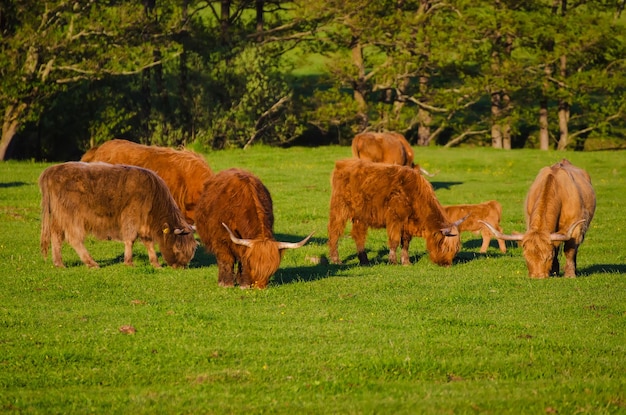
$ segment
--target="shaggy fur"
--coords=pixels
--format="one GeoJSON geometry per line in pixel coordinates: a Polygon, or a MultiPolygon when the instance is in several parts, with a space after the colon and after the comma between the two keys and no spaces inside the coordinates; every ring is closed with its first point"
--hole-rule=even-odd
{"type": "Polygon", "coordinates": [[[354,157],[364,160],[405,166],[414,167],[414,154],[410,145],[403,135],[394,132],[376,133],[369,132],[356,135],[352,141],[352,153],[354,157]]]}
{"type": "Polygon", "coordinates": [[[408,250],[412,236],[421,236],[425,238],[430,258],[434,263],[448,267],[460,248],[459,229],[446,215],[437,199],[430,183],[414,169],[408,167],[378,163],[354,159],[336,161],[331,181],[332,189],[330,205],[330,217],[328,227],[330,259],[333,263],[340,263],[337,247],[338,239],[343,234],[347,220],[353,221],[351,234],[356,244],[358,257],[362,266],[369,263],[365,250],[367,228],[386,228],[388,236],[390,262],[395,264],[397,247],[401,245],[401,264],[410,264],[408,250]]]}
{"type": "Polygon", "coordinates": [[[522,240],[522,245],[530,277],[539,278],[548,278],[549,273],[558,274],[559,270],[558,253],[561,242],[551,242],[550,237],[552,233],[566,234],[570,226],[577,221],[585,220],[582,224],[575,228],[570,239],[564,242],[564,252],[566,260],[564,277],[576,277],[576,258],[579,245],[583,242],[585,234],[594,215],[596,204],[596,198],[589,174],[584,170],[574,166],[568,160],[564,159],[552,166],[541,169],[530,189],[526,199],[526,210],[527,230],[522,240]]]}
{"type": "Polygon", "coordinates": [[[197,231],[207,251],[215,255],[218,265],[218,282],[220,286],[233,287],[236,281],[241,288],[255,287],[261,289],[266,287],[270,278],[278,269],[284,250],[281,246],[281,242],[276,241],[273,232],[274,218],[272,201],[269,191],[257,177],[250,173],[239,169],[229,169],[216,174],[207,181],[196,210],[197,231]],[[250,240],[251,247],[237,244],[232,241],[228,232],[222,224],[226,224],[236,237],[250,240]]]}
{"type": "MultiPolygon", "coordinates": [[[[491,238],[494,236],[490,230],[478,221],[481,220],[490,223],[493,227],[502,232],[500,225],[502,210],[500,203],[494,200],[479,204],[471,204],[449,205],[443,207],[449,219],[453,221],[466,217],[466,221],[459,225],[459,232],[469,232],[482,235],[482,245],[480,249],[481,254],[487,252],[491,238]]],[[[501,239],[497,239],[500,251],[506,254],[506,246],[505,241],[501,239]]]]}
{"type": "Polygon", "coordinates": [[[149,169],[157,173],[165,182],[186,219],[192,225],[195,221],[195,208],[206,180],[212,176],[212,171],[204,158],[199,154],[186,150],[176,150],[164,147],[142,145],[125,140],[114,139],[89,150],[83,155],[81,161],[88,162],[100,161],[115,164],[123,164],[139,166],[149,169]]]}
{"type": "Polygon", "coordinates": [[[147,248],[151,264],[155,267],[160,267],[153,243],[158,243],[163,258],[171,267],[185,267],[193,257],[197,245],[191,228],[186,222],[162,179],[151,171],[139,167],[101,163],[68,162],[47,168],[40,176],[39,184],[42,195],[42,213],[41,252],[46,258],[50,244],[52,245],[52,259],[55,266],[62,267],[61,248],[64,239],[70,244],[88,267],[99,267],[84,246],[84,238],[91,233],[97,238],[121,240],[125,243],[124,263],[132,266],[132,244],[139,237],[147,248]]]}

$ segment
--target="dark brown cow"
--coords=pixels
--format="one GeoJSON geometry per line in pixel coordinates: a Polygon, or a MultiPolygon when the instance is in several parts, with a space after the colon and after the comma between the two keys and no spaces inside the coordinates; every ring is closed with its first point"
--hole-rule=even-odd
{"type": "Polygon", "coordinates": [[[202,191],[205,181],[212,175],[212,171],[204,158],[199,154],[186,150],[176,150],[164,147],[142,145],[122,139],[114,139],[89,150],[83,155],[81,161],[88,162],[100,161],[115,164],[123,164],[139,166],[149,169],[155,172],[164,180],[187,221],[192,225],[195,221],[195,207],[202,191]]]}
{"type": "Polygon", "coordinates": [[[445,266],[451,265],[453,259],[460,249],[459,226],[462,220],[455,222],[449,220],[437,199],[431,184],[417,171],[409,167],[370,162],[357,159],[336,161],[331,181],[332,185],[328,231],[331,263],[340,263],[337,248],[338,238],[343,234],[347,220],[352,220],[352,236],[356,244],[358,256],[361,266],[369,263],[365,250],[366,233],[369,227],[387,229],[389,248],[389,261],[395,264],[397,246],[402,244],[401,263],[405,265],[410,263],[408,249],[412,236],[421,236],[425,238],[430,258],[434,263],[445,266]]]}
{"type": "Polygon", "coordinates": [[[297,243],[276,242],[273,232],[274,217],[272,200],[268,190],[259,179],[249,172],[239,169],[229,169],[216,174],[207,181],[196,210],[197,231],[207,251],[215,255],[218,265],[218,282],[220,286],[232,287],[236,281],[241,288],[255,287],[261,289],[266,287],[270,278],[279,267],[284,249],[301,247],[308,241],[311,235],[297,243]]]}
{"type": "MultiPolygon", "coordinates": [[[[477,234],[481,234],[483,241],[480,250],[481,254],[487,252],[488,247],[493,234],[485,225],[478,221],[481,220],[492,224],[498,231],[502,231],[500,224],[502,208],[499,202],[493,200],[478,204],[470,204],[448,205],[443,207],[449,219],[454,221],[463,218],[467,218],[459,226],[459,232],[471,232],[477,234]]],[[[497,239],[500,251],[506,254],[506,245],[503,239],[497,239]]]]}
{"type": "Polygon", "coordinates": [[[552,166],[542,168],[530,188],[526,201],[526,215],[527,229],[524,234],[504,235],[485,222],[496,236],[501,239],[521,241],[530,278],[546,278],[551,274],[559,274],[559,265],[558,254],[561,242],[564,242],[564,252],[566,260],[564,277],[576,277],[576,259],[579,246],[582,242],[595,212],[596,202],[595,194],[589,174],[584,170],[574,166],[568,160],[564,159],[552,166]]]}
{"type": "Polygon", "coordinates": [[[425,176],[434,176],[414,163],[414,153],[410,144],[403,135],[396,132],[384,132],[380,133],[366,132],[355,136],[352,141],[352,153],[355,158],[369,161],[406,166],[413,168],[418,168],[425,176]]]}
{"type": "Polygon", "coordinates": [[[47,168],[40,176],[39,184],[42,195],[41,251],[46,258],[50,244],[52,248],[52,259],[55,266],[64,267],[61,255],[62,242],[66,241],[71,245],[86,265],[95,268],[99,267],[84,246],[84,238],[91,233],[97,238],[120,240],[125,243],[124,260],[125,265],[132,265],[132,247],[135,240],[140,237],[148,251],[150,262],[155,267],[160,267],[153,243],[158,243],[163,258],[172,267],[184,267],[190,262],[197,246],[191,227],[184,219],[165,184],[154,172],[139,167],[101,163],[68,162],[47,168]]]}

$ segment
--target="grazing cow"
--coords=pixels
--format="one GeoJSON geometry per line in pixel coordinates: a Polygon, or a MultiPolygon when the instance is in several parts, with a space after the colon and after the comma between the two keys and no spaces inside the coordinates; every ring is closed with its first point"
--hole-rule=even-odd
{"type": "Polygon", "coordinates": [[[498,238],[521,242],[530,278],[547,278],[550,273],[558,275],[559,271],[558,255],[561,242],[564,242],[564,252],[566,261],[564,277],[576,277],[576,260],[578,248],[582,242],[595,212],[596,202],[595,194],[589,174],[584,170],[574,166],[568,160],[564,160],[541,170],[533,183],[526,198],[526,215],[527,229],[524,234],[504,235],[486,222],[484,222],[498,238]]]}
{"type": "MultiPolygon", "coordinates": [[[[493,234],[486,226],[479,222],[480,219],[491,224],[501,233],[502,229],[499,224],[501,219],[502,208],[499,202],[492,200],[478,204],[465,204],[442,206],[450,220],[457,220],[464,217],[468,218],[458,227],[460,232],[466,231],[482,235],[483,242],[479,252],[486,253],[493,234]]],[[[500,251],[506,254],[506,245],[503,239],[497,239],[500,251]]]]}
{"type": "Polygon", "coordinates": [[[165,261],[174,268],[186,266],[193,257],[197,245],[191,227],[186,222],[162,179],[152,171],[134,166],[100,163],[69,162],[50,167],[43,171],[39,179],[42,201],[41,252],[47,258],[48,248],[52,244],[52,259],[55,266],[64,267],[61,255],[61,248],[64,240],[70,244],[88,267],[99,268],[84,245],[84,238],[91,233],[97,238],[121,240],[125,243],[124,260],[125,265],[132,265],[132,247],[135,240],[139,237],[146,246],[151,264],[155,267],[160,267],[154,247],[156,241],[165,261]]]}
{"type": "Polygon", "coordinates": [[[311,235],[297,243],[276,242],[273,232],[274,217],[272,200],[268,190],[259,179],[249,172],[239,169],[228,169],[211,177],[206,183],[196,209],[197,231],[207,251],[215,255],[218,265],[218,282],[220,286],[232,287],[236,281],[241,288],[255,287],[261,289],[266,287],[270,278],[279,267],[284,249],[301,247],[308,241],[311,235]]]}
{"type": "Polygon", "coordinates": [[[358,257],[361,265],[369,264],[365,249],[366,234],[369,227],[387,229],[389,248],[389,262],[396,263],[396,248],[401,244],[401,264],[406,265],[410,264],[408,249],[412,236],[424,236],[431,261],[442,266],[449,266],[460,248],[459,225],[463,219],[454,222],[448,219],[440,204],[430,183],[417,171],[408,167],[369,162],[357,159],[337,160],[331,179],[332,189],[328,230],[331,263],[340,263],[337,248],[337,242],[345,227],[347,220],[352,219],[352,236],[356,244],[358,257]]]}
{"type": "Polygon", "coordinates": [[[122,139],[113,139],[89,150],[83,155],[81,161],[88,162],[100,161],[115,164],[122,164],[133,165],[146,168],[154,171],[164,180],[187,221],[192,225],[195,221],[195,207],[203,188],[205,181],[212,175],[212,171],[204,158],[199,154],[186,150],[176,150],[164,147],[142,145],[122,139]]]}
{"type": "Polygon", "coordinates": [[[352,141],[352,153],[355,158],[369,161],[406,166],[413,168],[418,168],[425,176],[434,176],[414,163],[414,153],[412,147],[403,135],[395,132],[389,132],[377,133],[367,132],[356,135],[352,141]]]}

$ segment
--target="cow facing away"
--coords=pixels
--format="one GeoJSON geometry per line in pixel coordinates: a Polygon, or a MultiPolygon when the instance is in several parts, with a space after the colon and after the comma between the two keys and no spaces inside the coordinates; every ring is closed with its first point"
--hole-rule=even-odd
{"type": "Polygon", "coordinates": [[[165,182],[186,220],[192,225],[195,221],[195,208],[203,188],[204,182],[212,175],[212,171],[204,158],[199,154],[186,150],[176,150],[166,147],[148,146],[121,139],[113,139],[89,150],[83,156],[81,161],[88,162],[100,161],[115,164],[127,164],[147,168],[157,173],[165,182]]]}
{"type": "Polygon", "coordinates": [[[339,237],[343,234],[347,220],[352,220],[351,234],[356,244],[357,254],[361,265],[370,264],[364,247],[368,228],[386,228],[388,237],[390,263],[396,263],[396,250],[401,243],[401,264],[406,265],[410,264],[408,249],[412,236],[423,236],[426,240],[426,245],[431,261],[439,265],[449,266],[460,248],[459,226],[463,219],[454,222],[449,219],[442,208],[429,182],[417,171],[408,167],[378,163],[354,159],[336,161],[331,180],[332,189],[330,205],[330,217],[328,226],[330,262],[340,263],[337,246],[339,237]]]}
{"type": "Polygon", "coordinates": [[[559,275],[559,263],[558,256],[561,243],[563,243],[566,261],[564,277],[576,277],[576,262],[578,249],[583,240],[595,212],[596,198],[589,174],[584,170],[576,167],[564,158],[562,161],[551,166],[542,168],[530,188],[526,198],[526,217],[527,229],[524,234],[505,235],[499,232],[486,222],[484,222],[498,238],[509,240],[520,241],[531,278],[546,278],[551,274],[559,275]]]}
{"type": "MultiPolygon", "coordinates": [[[[481,234],[483,240],[480,250],[481,254],[487,252],[493,234],[488,227],[479,221],[480,220],[490,223],[497,230],[502,232],[500,225],[502,210],[500,203],[494,200],[476,204],[470,204],[448,205],[443,207],[449,219],[454,221],[463,218],[467,218],[459,226],[459,232],[471,232],[475,234],[481,234]]],[[[497,239],[500,251],[506,254],[506,245],[503,239],[497,239]]]]}
{"type": "Polygon", "coordinates": [[[353,138],[351,146],[353,157],[368,161],[406,166],[419,169],[421,173],[427,176],[434,176],[414,163],[414,153],[410,144],[403,135],[396,132],[382,132],[380,133],[366,132],[358,134],[353,138]]]}
{"type": "Polygon", "coordinates": [[[91,233],[97,238],[120,240],[124,242],[124,263],[132,266],[132,246],[139,237],[146,246],[151,264],[155,267],[160,268],[154,246],[156,241],[165,261],[174,268],[186,266],[193,257],[197,245],[190,225],[185,221],[164,182],[153,172],[139,167],[101,163],[68,162],[50,167],[43,171],[39,179],[42,201],[41,252],[46,257],[51,243],[52,249],[52,259],[55,266],[64,267],[61,254],[63,240],[69,243],[88,267],[97,268],[97,264],[84,246],[84,238],[91,233]]]}
{"type": "Polygon", "coordinates": [[[239,169],[229,169],[218,173],[207,181],[196,210],[197,232],[207,251],[215,255],[218,266],[218,282],[220,286],[232,287],[236,281],[241,288],[255,287],[261,289],[266,287],[270,278],[279,267],[284,249],[301,247],[308,241],[311,235],[296,244],[276,241],[273,232],[274,221],[272,200],[269,191],[257,177],[246,171],[239,169]]]}

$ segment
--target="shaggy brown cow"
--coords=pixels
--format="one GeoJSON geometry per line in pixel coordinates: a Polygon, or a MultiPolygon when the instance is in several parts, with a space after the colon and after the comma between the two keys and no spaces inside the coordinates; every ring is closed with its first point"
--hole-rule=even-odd
{"type": "MultiPolygon", "coordinates": [[[[486,226],[479,222],[480,219],[493,225],[500,233],[502,229],[499,224],[501,219],[502,208],[499,202],[493,200],[479,204],[471,204],[449,205],[443,207],[450,220],[457,220],[465,217],[467,218],[459,227],[459,232],[471,232],[477,234],[481,233],[483,241],[480,250],[481,253],[486,253],[493,234],[486,226]]],[[[500,251],[506,254],[506,245],[503,239],[497,239],[500,251]]]]}
{"type": "Polygon", "coordinates": [[[155,267],[160,267],[154,247],[154,241],[158,243],[163,258],[172,267],[184,267],[190,262],[197,246],[191,227],[185,221],[164,182],[153,172],[139,167],[101,163],[68,162],[47,168],[40,176],[39,184],[42,195],[41,250],[45,258],[52,244],[52,259],[55,266],[64,267],[61,255],[62,244],[65,239],[74,249],[86,265],[95,268],[99,267],[84,246],[85,235],[92,234],[98,238],[121,240],[125,243],[124,260],[125,265],[132,265],[132,247],[135,240],[140,237],[148,251],[150,262],[155,267]]]}
{"type": "Polygon", "coordinates": [[[202,191],[205,181],[212,175],[212,171],[204,158],[199,154],[186,150],[176,150],[164,147],[142,145],[122,139],[114,139],[89,150],[83,155],[81,161],[87,162],[100,161],[115,164],[122,164],[133,165],[146,168],[155,172],[164,180],[187,221],[192,225],[195,221],[195,207],[202,191]]]}
{"type": "Polygon", "coordinates": [[[353,157],[368,161],[407,166],[414,168],[418,168],[422,174],[433,177],[433,175],[414,163],[414,153],[410,144],[403,135],[395,132],[385,132],[379,133],[367,132],[356,135],[353,139],[351,145],[353,157]]]}
{"type": "Polygon", "coordinates": [[[558,255],[561,242],[564,242],[564,252],[566,260],[564,277],[576,277],[576,260],[578,248],[582,242],[595,212],[596,202],[595,194],[589,174],[584,170],[574,166],[568,160],[564,159],[552,166],[542,168],[530,188],[526,201],[526,213],[527,231],[523,234],[506,235],[499,232],[488,223],[484,222],[498,238],[509,240],[521,241],[530,278],[547,278],[550,273],[559,274],[559,264],[558,255]]]}
{"type": "Polygon", "coordinates": [[[307,242],[311,235],[297,243],[276,242],[273,232],[274,217],[272,200],[268,190],[259,179],[249,172],[239,169],[228,169],[213,176],[206,183],[198,204],[196,213],[197,223],[197,231],[207,251],[215,255],[218,265],[218,282],[220,286],[232,287],[236,281],[241,288],[255,287],[261,289],[266,287],[270,278],[278,269],[284,250],[288,248],[299,248],[307,242]]]}
{"type": "Polygon", "coordinates": [[[407,266],[410,262],[408,251],[409,244],[413,236],[423,236],[426,240],[427,249],[433,262],[440,265],[449,266],[461,247],[458,227],[462,220],[454,222],[449,220],[437,199],[431,184],[417,171],[408,167],[378,163],[354,159],[336,161],[332,177],[332,189],[328,230],[331,263],[340,263],[337,248],[338,239],[343,232],[348,219],[352,220],[352,236],[356,244],[358,256],[361,265],[369,264],[365,249],[366,234],[369,227],[387,229],[389,248],[389,262],[396,263],[396,248],[401,244],[401,263],[407,266]]]}

